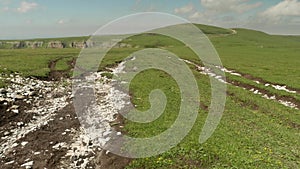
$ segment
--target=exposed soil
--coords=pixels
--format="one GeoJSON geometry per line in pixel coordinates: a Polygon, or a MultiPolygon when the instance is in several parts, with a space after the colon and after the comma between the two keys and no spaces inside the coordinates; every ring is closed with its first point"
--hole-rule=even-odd
{"type": "Polygon", "coordinates": [[[268,91],[264,89],[262,89],[252,85],[243,83],[242,82],[233,80],[227,79],[227,82],[235,86],[241,87],[246,89],[248,90],[252,90],[262,93],[263,95],[267,95],[269,97],[275,96],[277,100],[281,100],[293,103],[296,105],[296,108],[300,109],[300,101],[294,98],[295,97],[288,96],[284,96],[276,94],[273,94],[268,91]]]}
{"type": "MultiPolygon", "coordinates": [[[[259,94],[263,96],[264,98],[269,99],[275,100],[284,105],[291,108],[300,109],[300,100],[299,100],[292,96],[288,95],[281,95],[272,93],[269,91],[252,85],[228,78],[223,80],[222,76],[219,76],[210,70],[210,69],[187,60],[183,60],[187,63],[194,65],[195,67],[201,74],[208,75],[215,78],[221,82],[224,83],[228,83],[234,86],[240,87],[252,92],[255,94],[259,94]]],[[[291,93],[297,93],[299,94],[300,89],[294,89],[290,88],[285,85],[282,85],[269,83],[263,79],[254,77],[250,75],[241,73],[234,70],[229,70],[225,68],[218,66],[214,66],[224,72],[226,72],[232,75],[239,76],[241,76],[245,78],[253,81],[259,84],[263,84],[265,86],[270,86],[277,90],[286,91],[284,92],[291,93]]]]}
{"type": "MultiPolygon", "coordinates": [[[[80,125],[79,121],[77,120],[77,116],[74,109],[73,104],[69,104],[64,108],[56,113],[52,121],[35,131],[29,133],[24,137],[17,141],[18,145],[14,149],[14,151],[9,153],[5,157],[0,159],[0,164],[1,168],[5,169],[14,168],[18,168],[27,161],[34,161],[32,168],[60,168],[59,166],[65,165],[68,166],[66,163],[70,159],[65,159],[65,156],[68,150],[68,149],[62,146],[57,148],[52,148],[56,145],[60,143],[70,144],[73,140],[74,133],[78,132],[80,125]],[[28,142],[26,145],[22,146],[21,142],[28,142]],[[9,161],[14,161],[14,163],[9,165],[5,164],[11,162],[9,161]]],[[[111,153],[107,153],[103,150],[100,152],[95,152],[95,159],[88,165],[90,168],[109,169],[121,169],[125,167],[131,160],[131,159],[118,156],[111,153]]],[[[26,118],[19,116],[6,116],[1,119],[2,126],[1,131],[12,121],[21,121],[26,118]]],[[[114,123],[118,125],[114,125],[116,129],[120,130],[124,127],[124,122],[120,116],[114,123]]],[[[22,103],[18,105],[22,106],[22,103]]],[[[20,112],[19,114],[25,114],[20,112]]]]}
{"type": "MultiPolygon", "coordinates": [[[[0,152],[1,157],[0,160],[0,168],[6,169],[13,168],[26,168],[24,164],[32,162],[33,164],[28,167],[27,168],[80,168],[80,161],[75,167],[71,167],[70,163],[74,160],[65,155],[69,151],[66,145],[70,145],[74,140],[74,138],[80,129],[80,125],[72,103],[71,103],[63,108],[53,113],[55,115],[50,117],[52,119],[36,129],[17,139],[14,143],[17,145],[10,149],[6,150],[5,155],[1,154],[5,152],[0,152]]],[[[0,143],[5,142],[7,137],[10,137],[12,129],[21,129],[26,124],[31,122],[36,114],[27,112],[35,106],[27,103],[25,98],[8,103],[0,102],[0,143]],[[13,105],[18,107],[18,113],[14,113],[10,109],[13,105]],[[20,125],[16,124],[19,122],[24,122],[20,125]]],[[[115,169],[123,169],[131,160],[131,159],[118,156],[111,153],[107,153],[103,150],[98,152],[94,152],[94,159],[89,162],[86,168],[115,169]]],[[[59,58],[50,62],[48,66],[51,70],[47,79],[49,81],[58,81],[64,78],[68,77],[70,70],[74,67],[75,59],[69,62],[69,69],[65,71],[59,71],[55,70],[56,63],[63,58],[59,58]]],[[[117,116],[115,121],[111,124],[117,131],[121,131],[124,126],[124,120],[121,116],[117,116]]],[[[62,97],[60,96],[52,96],[55,97],[62,97]]]]}
{"type": "Polygon", "coordinates": [[[61,159],[66,153],[67,149],[63,148],[55,149],[52,147],[58,143],[64,142],[69,145],[72,140],[72,132],[67,132],[63,135],[66,129],[71,129],[77,130],[79,127],[79,121],[75,118],[76,116],[73,106],[70,104],[64,108],[58,112],[57,111],[52,121],[33,132],[28,133],[26,136],[17,141],[18,145],[15,149],[13,153],[9,153],[4,159],[1,159],[1,163],[0,165],[4,168],[19,168],[22,164],[26,162],[26,159],[30,159],[30,161],[34,161],[32,168],[56,168],[59,164],[62,159],[61,159]],[[13,164],[8,166],[4,164],[10,161],[16,161],[13,164]],[[28,142],[24,147],[20,144],[23,142],[28,142]]]}
{"type": "Polygon", "coordinates": [[[47,80],[58,81],[62,79],[63,78],[69,78],[70,74],[70,70],[75,67],[74,66],[76,61],[76,60],[74,57],[71,61],[67,61],[67,63],[69,66],[70,67],[66,70],[57,70],[55,69],[56,65],[56,63],[60,60],[64,58],[62,57],[59,58],[54,60],[53,60],[49,62],[48,66],[50,70],[47,80]]]}
{"type": "Polygon", "coordinates": [[[24,113],[24,110],[30,108],[31,106],[32,105],[28,104],[21,100],[17,100],[12,106],[11,102],[10,104],[4,105],[2,102],[0,105],[0,138],[4,136],[4,131],[10,130],[11,129],[17,127],[17,123],[20,122],[27,123],[32,119],[33,115],[33,114],[24,113]],[[18,110],[20,112],[16,113],[12,112],[10,109],[13,105],[17,106],[19,107],[18,110]]]}
{"type": "MultiPolygon", "coordinates": [[[[95,166],[97,166],[98,169],[122,169],[126,167],[132,160],[132,159],[124,157],[119,156],[108,152],[104,150],[102,152],[97,155],[93,162],[95,166]]],[[[126,135],[126,131],[124,129],[125,121],[124,117],[120,114],[115,114],[115,121],[111,122],[111,125],[116,131],[121,132],[126,135]]]]}
{"type": "MultiPolygon", "coordinates": [[[[255,111],[259,110],[259,106],[258,105],[254,103],[250,103],[243,100],[236,96],[234,93],[227,91],[227,96],[230,96],[234,101],[236,103],[243,107],[247,108],[251,108],[250,109],[255,111]]],[[[300,129],[300,124],[298,124],[290,120],[283,116],[279,118],[283,119],[282,120],[282,122],[285,122],[289,127],[297,129],[300,129]]],[[[271,113],[268,113],[268,111],[264,111],[265,114],[267,114],[272,117],[274,116],[274,118],[278,118],[279,117],[275,117],[275,115],[271,113]]]]}
{"type": "Polygon", "coordinates": [[[120,156],[110,153],[106,153],[106,151],[101,151],[101,153],[97,155],[94,161],[95,164],[97,169],[122,169],[126,167],[124,166],[127,166],[131,160],[132,159],[121,157],[120,156]]]}
{"type": "MultiPolygon", "coordinates": [[[[246,78],[247,79],[260,82],[262,84],[274,84],[272,83],[267,81],[261,78],[255,77],[249,74],[243,74],[245,73],[236,72],[242,75],[242,77],[246,78]]],[[[287,89],[292,91],[296,91],[299,95],[300,93],[300,89],[294,88],[287,86],[286,87],[287,89]]],[[[275,84],[278,85],[283,86],[286,84],[275,84]]]]}
{"type": "MultiPolygon", "coordinates": [[[[16,141],[16,146],[10,151],[6,152],[6,155],[2,158],[0,158],[0,165],[2,169],[17,168],[26,168],[23,164],[28,162],[33,161],[31,168],[60,168],[63,166],[69,167],[68,163],[73,160],[66,157],[68,150],[63,144],[70,145],[74,140],[75,135],[80,129],[80,125],[72,103],[67,105],[67,106],[55,112],[51,120],[35,130],[28,133],[16,141]]],[[[36,114],[34,113],[26,113],[26,110],[32,109],[33,105],[29,104],[24,101],[26,98],[17,100],[11,103],[0,102],[0,138],[7,136],[11,129],[24,127],[17,122],[29,123],[33,119],[36,114]],[[18,114],[10,110],[13,105],[18,106],[18,114]]],[[[94,152],[94,158],[87,166],[87,168],[112,169],[121,169],[128,165],[132,159],[122,157],[109,153],[104,150],[94,152]]],[[[52,61],[48,64],[50,71],[49,76],[46,80],[53,81],[58,81],[69,76],[70,70],[74,67],[75,59],[69,62],[68,61],[69,69],[64,71],[57,71],[55,68],[58,61],[63,58],[59,58],[52,61]]],[[[227,79],[227,82],[235,86],[241,87],[250,90],[252,89],[257,91],[270,97],[274,95],[266,90],[247,84],[227,79]]],[[[111,126],[116,130],[126,134],[126,131],[123,130],[124,126],[124,119],[122,115],[118,114],[115,118],[115,121],[111,122],[111,126]]],[[[226,93],[230,96],[233,96],[236,102],[242,106],[251,108],[253,110],[257,110],[260,108],[255,104],[250,104],[234,96],[234,93],[226,93]]],[[[288,101],[296,104],[300,110],[300,102],[294,98],[289,96],[285,96],[275,95],[277,99],[288,101]]],[[[262,79],[256,78],[249,75],[241,75],[245,78],[258,81],[262,83],[269,83],[262,79]]],[[[286,121],[291,127],[299,129],[300,125],[290,121],[286,121]]],[[[188,161],[195,166],[201,166],[201,163],[195,161],[188,161]]],[[[200,108],[204,110],[208,110],[208,106],[200,103],[200,108]]],[[[0,142],[2,145],[3,140],[1,139],[0,142]]],[[[0,152],[1,155],[4,152],[0,152]]]]}

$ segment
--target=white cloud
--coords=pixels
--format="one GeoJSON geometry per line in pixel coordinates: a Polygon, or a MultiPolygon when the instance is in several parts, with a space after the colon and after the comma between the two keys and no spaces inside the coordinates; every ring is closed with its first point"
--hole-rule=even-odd
{"type": "Polygon", "coordinates": [[[25,13],[34,9],[38,7],[38,4],[33,2],[29,2],[23,1],[22,3],[21,1],[20,7],[17,8],[17,11],[20,13],[25,13]]]}
{"type": "Polygon", "coordinates": [[[257,13],[257,15],[251,20],[249,20],[248,25],[257,27],[267,28],[271,30],[280,30],[282,33],[285,27],[287,29],[285,30],[293,29],[294,32],[296,26],[299,30],[300,21],[299,23],[300,13],[300,1],[298,0],[282,0],[282,1],[272,6],[261,12],[257,13]]]}
{"type": "Polygon", "coordinates": [[[192,12],[195,11],[195,8],[193,4],[189,4],[180,8],[175,8],[174,11],[176,14],[187,14],[192,12]]]}
{"type": "Polygon", "coordinates": [[[67,22],[65,20],[61,19],[60,20],[59,19],[57,23],[60,24],[65,24],[67,22]]]}
{"type": "Polygon", "coordinates": [[[201,13],[197,11],[197,12],[192,13],[189,17],[189,19],[193,20],[194,19],[199,19],[203,17],[203,13],[202,15],[201,13]]]}
{"type": "Polygon", "coordinates": [[[264,16],[272,18],[275,18],[283,16],[300,16],[300,2],[297,0],[283,0],[283,1],[274,6],[273,6],[269,8],[265,11],[261,13],[264,16]]]}
{"type": "Polygon", "coordinates": [[[200,0],[202,6],[206,8],[206,10],[207,10],[213,13],[227,13],[231,12],[236,13],[243,13],[255,8],[256,8],[262,5],[261,1],[253,4],[249,4],[248,1],[249,0],[200,0]]]}
{"type": "Polygon", "coordinates": [[[204,10],[200,11],[199,12],[193,4],[189,4],[179,8],[175,8],[174,11],[176,14],[180,14],[188,17],[191,21],[196,22],[200,22],[204,23],[213,24],[221,23],[225,26],[232,25],[232,23],[236,22],[240,22],[240,20],[236,17],[231,17],[229,21],[228,18],[230,16],[239,16],[244,14],[245,13],[262,5],[262,3],[261,2],[253,3],[249,3],[249,0],[199,0],[204,10]]]}

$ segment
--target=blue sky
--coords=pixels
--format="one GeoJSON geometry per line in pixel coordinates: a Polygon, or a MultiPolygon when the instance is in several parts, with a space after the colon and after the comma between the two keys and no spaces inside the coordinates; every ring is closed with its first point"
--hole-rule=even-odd
{"type": "Polygon", "coordinates": [[[179,16],[189,20],[192,22],[214,25],[224,27],[241,27],[261,30],[273,34],[300,34],[300,0],[112,0],[108,1],[104,0],[90,0],[88,1],[78,0],[0,0],[0,39],[21,39],[47,37],[58,37],[88,35],[92,34],[101,26],[111,21],[123,16],[139,12],[147,12],[151,11],[158,12],[164,12],[179,16]]]}

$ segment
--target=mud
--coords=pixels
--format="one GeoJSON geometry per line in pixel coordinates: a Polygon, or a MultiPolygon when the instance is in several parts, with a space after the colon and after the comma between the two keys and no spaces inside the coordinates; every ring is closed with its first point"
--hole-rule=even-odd
{"type": "MultiPolygon", "coordinates": [[[[39,93],[39,91],[32,95],[33,98],[30,103],[27,96],[21,99],[16,99],[11,102],[0,100],[0,145],[8,148],[1,148],[0,157],[0,165],[2,169],[19,168],[84,168],[89,168],[112,169],[123,169],[132,159],[121,157],[97,148],[92,142],[80,140],[83,135],[82,129],[76,115],[72,101],[72,97],[70,91],[70,86],[68,87],[57,85],[59,90],[55,92],[55,87],[47,92],[54,92],[47,98],[48,93],[39,93]],[[83,151],[88,151],[87,153],[83,152],[83,155],[74,153],[80,146],[84,147],[83,151]],[[74,144],[79,141],[79,146],[74,144]],[[45,110],[41,111],[44,106],[45,110]],[[60,104],[60,97],[62,102],[60,104]]],[[[295,104],[296,108],[300,108],[300,102],[293,97],[287,96],[274,95],[263,89],[258,88],[254,86],[227,79],[226,83],[243,88],[252,92],[279,101],[281,100],[295,104]]],[[[55,70],[56,63],[63,58],[59,58],[50,62],[48,66],[50,70],[49,76],[46,80],[50,83],[54,81],[58,82],[69,77],[70,70],[74,67],[75,59],[69,62],[69,69],[65,71],[59,71],[55,70]]],[[[119,114],[115,114],[114,121],[110,121],[110,126],[120,133],[127,134],[124,130],[124,120],[123,116],[119,114]]],[[[257,110],[260,108],[255,104],[249,104],[239,99],[235,100],[242,106],[257,110]]],[[[247,75],[241,74],[242,77],[252,80],[258,81],[259,83],[273,85],[263,80],[247,75]]],[[[288,121],[289,126],[299,129],[299,125],[292,122],[288,121]]],[[[201,103],[200,108],[207,111],[209,107],[201,103]]],[[[227,95],[235,97],[232,92],[227,95]]],[[[289,90],[295,90],[290,88],[286,87],[289,90]]],[[[41,81],[40,83],[48,83],[41,81]]],[[[298,94],[300,90],[297,90],[298,94]]]]}
{"type": "MultiPolygon", "coordinates": [[[[43,88],[44,84],[51,87],[46,90],[35,88],[35,94],[30,95],[30,99],[27,97],[20,99],[3,98],[8,100],[2,100],[2,95],[0,95],[0,142],[1,146],[0,157],[0,166],[5,169],[14,168],[104,168],[113,168],[120,169],[125,167],[131,160],[131,159],[121,157],[99,149],[90,141],[84,141],[86,139],[74,109],[69,81],[65,79],[67,71],[59,74],[55,70],[55,65],[59,59],[49,62],[49,67],[51,71],[49,78],[44,81],[42,80],[26,81],[17,88],[9,87],[2,91],[17,90],[21,90],[26,86],[32,87],[27,83],[36,83],[43,88]],[[79,150],[79,154],[72,153],[79,150]],[[68,84],[66,87],[62,84],[68,84]]],[[[119,132],[124,128],[124,119],[116,115],[115,121],[111,121],[111,125],[119,132]]],[[[17,81],[24,82],[20,78],[11,76],[11,81],[17,81]]],[[[76,60],[72,60],[69,64],[71,70],[76,60]]]]}

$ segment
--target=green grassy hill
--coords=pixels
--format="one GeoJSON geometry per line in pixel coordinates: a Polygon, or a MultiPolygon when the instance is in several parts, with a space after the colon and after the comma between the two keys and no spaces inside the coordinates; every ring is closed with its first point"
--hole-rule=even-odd
{"type": "Polygon", "coordinates": [[[205,25],[199,24],[195,24],[195,26],[199,28],[202,32],[208,35],[212,35],[227,34],[231,34],[234,32],[230,29],[227,29],[214,26],[205,25]]]}
{"type": "MultiPolygon", "coordinates": [[[[273,100],[268,100],[239,87],[228,85],[228,95],[224,114],[220,124],[211,138],[203,144],[198,144],[198,138],[208,113],[211,98],[209,77],[198,73],[194,66],[189,65],[195,77],[198,84],[202,105],[195,125],[187,137],[178,145],[165,153],[150,158],[138,159],[133,160],[127,168],[143,168],[147,166],[154,168],[298,168],[300,164],[299,128],[300,124],[300,114],[299,110],[286,107],[273,100]]],[[[219,54],[224,66],[237,71],[269,82],[283,84],[300,90],[300,47],[300,36],[293,36],[270,35],[258,31],[243,29],[234,29],[236,33],[230,29],[226,29],[203,25],[196,25],[209,37],[219,54]]],[[[125,120],[125,133],[134,137],[143,137],[152,136],[162,132],[172,125],[178,114],[178,107],[174,106],[180,103],[180,93],[174,80],[168,74],[155,70],[147,70],[137,75],[130,85],[132,101],[140,111],[146,110],[151,106],[149,102],[149,94],[152,89],[160,88],[165,92],[168,99],[168,103],[164,112],[158,119],[148,124],[140,124],[125,120]]],[[[58,61],[54,70],[65,71],[70,71],[68,63],[79,55],[80,49],[71,48],[55,49],[39,48],[35,49],[27,48],[25,49],[0,49],[0,73],[7,74],[17,72],[25,76],[34,76],[40,78],[46,78],[50,72],[49,63],[54,60],[58,61]]],[[[105,57],[99,68],[103,69],[114,66],[133,52],[146,48],[158,47],[171,51],[180,57],[201,64],[199,60],[191,50],[180,42],[169,37],[150,34],[144,34],[128,38],[123,41],[132,45],[132,47],[122,48],[113,48],[105,57]]],[[[299,102],[300,98],[299,94],[289,94],[261,86],[241,77],[234,77],[236,81],[257,86],[271,93],[295,99],[299,102]]],[[[88,39],[80,37],[78,38],[37,39],[32,41],[63,41],[67,43],[88,39]]],[[[7,85],[0,80],[0,86],[7,85]]],[[[228,75],[229,80],[234,78],[228,75]]]]}
{"type": "Polygon", "coordinates": [[[244,29],[235,29],[238,33],[224,37],[210,37],[211,40],[218,52],[224,66],[238,71],[243,73],[252,75],[256,77],[264,79],[273,83],[285,84],[294,88],[300,88],[300,73],[299,69],[300,61],[300,38],[297,36],[291,36],[269,35],[265,33],[257,31],[244,29]]]}
{"type": "MultiPolygon", "coordinates": [[[[243,29],[233,29],[238,33],[234,34],[232,30],[211,26],[196,24],[196,26],[204,32],[210,39],[217,50],[225,67],[233,69],[243,73],[252,75],[259,78],[262,78],[273,83],[285,84],[294,88],[300,88],[300,84],[296,82],[300,81],[300,72],[298,68],[300,64],[300,47],[300,36],[292,36],[270,35],[258,31],[243,29]],[[220,35],[227,35],[225,36],[218,36],[220,35]]],[[[35,68],[31,66],[31,62],[35,62],[36,56],[41,52],[40,56],[44,56],[45,51],[49,56],[53,52],[54,56],[58,57],[63,57],[65,49],[58,49],[62,51],[62,56],[59,55],[57,50],[47,49],[34,50],[25,48],[21,51],[17,51],[8,49],[2,49],[0,52],[0,58],[1,64],[0,71],[5,71],[2,69],[6,68],[6,72],[10,72],[17,71],[21,73],[23,72],[27,75],[33,75],[46,74],[48,72],[34,73],[38,71],[27,71],[26,69],[31,70],[35,68]],[[25,69],[19,69],[14,66],[14,61],[18,61],[22,60],[25,69]],[[23,59],[21,58],[26,55],[27,59],[23,59]]],[[[197,61],[197,57],[195,57],[193,52],[189,50],[179,42],[171,38],[158,35],[138,35],[123,41],[139,48],[131,49],[116,49],[115,52],[114,57],[121,56],[142,48],[157,47],[163,47],[179,55],[180,57],[187,58],[197,61]]],[[[52,41],[59,41],[65,44],[67,49],[72,42],[81,42],[86,41],[89,37],[70,37],[68,38],[58,38],[21,40],[24,41],[40,41],[44,42],[42,48],[46,48],[48,43],[52,41]]],[[[79,49],[74,49],[66,50],[67,52],[72,51],[72,57],[76,57],[79,53],[79,49]]],[[[47,60],[52,60],[48,57],[41,57],[47,60]]],[[[4,41],[7,42],[14,42],[15,40],[10,41],[4,41]]],[[[42,65],[46,68],[46,63],[42,65]]],[[[11,48],[9,47],[2,47],[3,48],[11,48]]]]}

